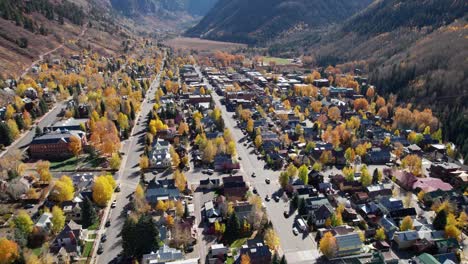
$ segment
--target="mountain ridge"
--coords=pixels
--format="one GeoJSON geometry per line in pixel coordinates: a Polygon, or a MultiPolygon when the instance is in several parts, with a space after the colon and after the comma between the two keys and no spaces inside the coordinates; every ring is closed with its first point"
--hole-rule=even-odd
{"type": "Polygon", "coordinates": [[[372,0],[335,0],[331,1],[315,0],[291,0],[287,1],[275,0],[255,0],[251,1],[237,0],[220,0],[197,25],[187,31],[186,36],[199,37],[215,40],[238,42],[250,44],[256,44],[265,42],[273,39],[282,33],[291,29],[297,26],[303,26],[315,28],[324,26],[338,22],[349,17],[362,9],[372,2],[372,0]]]}

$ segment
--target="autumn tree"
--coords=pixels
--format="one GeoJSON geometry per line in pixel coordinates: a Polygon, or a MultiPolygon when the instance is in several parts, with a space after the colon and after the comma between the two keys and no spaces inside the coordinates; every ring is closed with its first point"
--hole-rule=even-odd
{"type": "Polygon", "coordinates": [[[372,177],[368,170],[366,165],[363,165],[361,168],[361,173],[360,180],[361,184],[365,187],[369,186],[372,182],[372,177]]]}
{"type": "Polygon", "coordinates": [[[44,182],[50,182],[52,178],[52,175],[50,171],[50,162],[48,161],[38,161],[36,164],[36,171],[39,175],[41,181],[44,182]]]}
{"type": "Polygon", "coordinates": [[[365,111],[367,110],[369,106],[368,101],[364,98],[359,98],[354,101],[354,109],[357,111],[361,110],[365,111]]]}
{"type": "Polygon", "coordinates": [[[366,97],[370,99],[372,99],[375,95],[375,91],[373,87],[369,87],[366,92],[366,97]]]}
{"type": "Polygon", "coordinates": [[[212,141],[208,141],[206,145],[203,150],[202,160],[206,163],[210,163],[214,161],[214,158],[217,152],[216,147],[212,141]]]}
{"type": "Polygon", "coordinates": [[[350,164],[354,162],[355,158],[356,155],[354,150],[350,147],[348,148],[347,148],[344,155],[347,162],[350,164]]]}
{"type": "Polygon", "coordinates": [[[120,167],[121,163],[121,159],[119,154],[117,153],[113,153],[109,161],[110,168],[114,170],[118,170],[120,167]]]}
{"type": "Polygon", "coordinates": [[[91,134],[90,141],[93,146],[103,154],[109,156],[119,151],[120,147],[120,139],[116,128],[113,122],[107,119],[102,119],[95,122],[94,128],[91,130],[91,134]]]}
{"type": "Polygon", "coordinates": [[[283,189],[288,185],[290,180],[290,176],[289,176],[288,172],[281,172],[279,178],[279,182],[280,184],[283,189]]]}
{"type": "Polygon", "coordinates": [[[258,149],[262,146],[263,142],[262,136],[261,135],[257,135],[255,138],[255,142],[254,140],[255,145],[258,149]]]}
{"type": "Polygon", "coordinates": [[[422,176],[422,161],[420,157],[417,155],[413,154],[411,155],[407,155],[402,161],[402,167],[404,168],[408,168],[411,173],[417,176],[422,176]]]}
{"type": "Polygon", "coordinates": [[[70,151],[71,152],[72,152],[75,157],[78,157],[80,154],[82,150],[82,143],[80,138],[74,135],[70,137],[70,141],[68,147],[70,151]]]}
{"type": "Polygon", "coordinates": [[[248,254],[242,254],[241,256],[241,260],[240,264],[251,264],[251,260],[248,254]]]}
{"type": "Polygon", "coordinates": [[[458,240],[462,239],[461,238],[461,234],[462,232],[458,229],[456,225],[447,225],[445,228],[445,236],[448,238],[454,238],[458,240]]]}
{"type": "Polygon", "coordinates": [[[400,230],[403,231],[412,230],[414,229],[413,224],[413,218],[412,220],[411,216],[406,216],[401,222],[400,226],[400,230]]]}
{"type": "Polygon", "coordinates": [[[286,169],[287,172],[289,176],[293,178],[297,176],[298,172],[298,168],[292,163],[290,163],[286,169]]]}
{"type": "Polygon", "coordinates": [[[328,109],[328,116],[331,120],[336,122],[337,121],[341,119],[341,112],[338,107],[334,106],[328,109]]]}
{"type": "Polygon", "coordinates": [[[347,181],[353,181],[354,179],[354,174],[355,176],[354,169],[355,168],[349,167],[344,167],[342,171],[344,176],[347,181]]]}
{"type": "Polygon", "coordinates": [[[187,183],[187,181],[186,177],[180,170],[176,170],[173,175],[173,179],[174,177],[176,187],[182,192],[185,191],[187,183]]]}
{"type": "Polygon", "coordinates": [[[385,229],[384,228],[380,228],[376,230],[375,239],[379,241],[382,241],[386,239],[385,229]]]}
{"type": "Polygon", "coordinates": [[[127,130],[129,128],[129,124],[128,117],[127,115],[121,112],[122,113],[119,113],[117,118],[117,122],[121,131],[123,130],[127,130]]]}
{"type": "Polygon", "coordinates": [[[232,157],[236,156],[237,155],[236,146],[235,142],[234,141],[230,141],[227,146],[226,153],[230,155],[232,157]]]}
{"type": "Polygon", "coordinates": [[[53,233],[57,234],[58,233],[62,230],[65,224],[66,217],[65,217],[64,213],[60,207],[54,206],[52,209],[52,220],[51,218],[52,224],[52,229],[53,233]]]}
{"type": "Polygon", "coordinates": [[[94,202],[100,206],[105,206],[111,199],[114,192],[115,185],[115,181],[112,176],[113,175],[103,175],[97,177],[94,182],[92,190],[92,194],[94,202]]]}
{"type": "Polygon", "coordinates": [[[332,258],[336,255],[338,248],[336,239],[332,234],[331,232],[326,232],[320,240],[319,244],[319,248],[322,253],[328,258],[332,258]]]}
{"type": "Polygon", "coordinates": [[[3,237],[1,238],[0,239],[0,264],[7,264],[14,263],[14,262],[19,256],[19,248],[17,244],[13,241],[7,239],[7,238],[3,237]]]}
{"type": "Polygon", "coordinates": [[[171,144],[169,151],[171,158],[173,167],[176,168],[178,168],[180,164],[180,158],[174,147],[171,144]]]}
{"type": "Polygon", "coordinates": [[[31,219],[31,218],[27,212],[23,210],[22,210],[18,212],[18,213],[13,219],[13,226],[17,229],[23,234],[27,236],[28,235],[33,231],[34,222],[31,219]]]}
{"type": "Polygon", "coordinates": [[[246,128],[247,132],[252,133],[253,133],[254,127],[254,123],[253,119],[249,118],[247,122],[246,128]]]}
{"type": "Polygon", "coordinates": [[[54,186],[50,194],[51,199],[59,202],[68,201],[72,200],[74,196],[74,186],[72,181],[70,177],[63,175],[60,179],[56,181],[54,186]]]}
{"type": "Polygon", "coordinates": [[[142,155],[140,158],[139,165],[140,169],[143,170],[147,169],[149,166],[149,160],[147,156],[146,155],[142,155]]]}
{"type": "Polygon", "coordinates": [[[14,119],[10,119],[7,121],[7,125],[9,129],[9,132],[12,138],[15,139],[20,135],[20,132],[17,124],[14,119]]]}
{"type": "Polygon", "coordinates": [[[278,236],[274,230],[273,228],[267,228],[269,229],[265,230],[264,239],[266,244],[270,249],[271,250],[275,250],[279,247],[280,243],[279,237],[278,236]]]}
{"type": "Polygon", "coordinates": [[[306,165],[302,165],[298,170],[298,176],[301,181],[305,184],[308,184],[308,169],[306,165]]]}

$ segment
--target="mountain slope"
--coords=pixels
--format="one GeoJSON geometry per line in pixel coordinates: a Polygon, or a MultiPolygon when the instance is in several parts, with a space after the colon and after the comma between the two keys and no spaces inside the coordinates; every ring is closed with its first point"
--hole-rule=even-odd
{"type": "Polygon", "coordinates": [[[188,36],[201,37],[210,39],[249,43],[251,44],[270,40],[289,30],[299,30],[310,27],[314,28],[324,26],[342,21],[364,8],[372,2],[371,0],[261,0],[220,0],[197,25],[186,32],[188,36]]]}
{"type": "Polygon", "coordinates": [[[177,12],[185,12],[190,15],[195,16],[202,16],[206,14],[210,9],[218,0],[110,0],[113,8],[119,11],[128,16],[142,14],[165,14],[177,12]]]}
{"type": "Polygon", "coordinates": [[[357,67],[363,69],[368,73],[371,83],[375,84],[380,93],[393,93],[404,99],[403,101],[430,108],[437,113],[443,123],[446,138],[456,143],[464,155],[468,155],[468,126],[464,125],[468,123],[468,89],[468,80],[466,70],[468,66],[468,14],[468,2],[460,0],[380,0],[372,4],[365,10],[346,21],[340,26],[328,32],[310,32],[297,35],[288,39],[279,40],[269,48],[270,53],[278,55],[305,53],[315,58],[316,64],[320,66],[337,65],[345,71],[351,71],[357,67]]]}
{"type": "Polygon", "coordinates": [[[126,29],[126,25],[110,13],[111,8],[105,0],[37,0],[33,1],[21,0],[0,0],[0,71],[4,77],[18,77],[34,61],[46,54],[57,55],[63,55],[76,53],[84,49],[88,49],[103,54],[115,54],[124,50],[123,43],[129,39],[134,38],[132,30],[126,29]]]}

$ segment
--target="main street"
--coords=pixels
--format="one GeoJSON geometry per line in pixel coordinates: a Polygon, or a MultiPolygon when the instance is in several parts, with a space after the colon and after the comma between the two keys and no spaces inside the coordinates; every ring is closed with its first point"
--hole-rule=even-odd
{"type": "Polygon", "coordinates": [[[122,142],[122,148],[123,155],[122,164],[120,169],[116,176],[116,180],[120,185],[121,191],[115,194],[116,203],[116,207],[112,209],[108,206],[106,209],[96,241],[91,263],[109,263],[121,253],[122,249],[122,243],[120,233],[126,218],[126,213],[125,206],[130,203],[129,198],[135,190],[139,181],[140,177],[139,160],[144,148],[144,140],[146,128],[146,118],[153,106],[153,101],[160,82],[161,73],[163,68],[161,68],[158,74],[152,83],[141,106],[140,112],[136,118],[136,122],[132,131],[129,139],[122,142]],[[107,237],[107,241],[102,244],[104,252],[100,255],[96,254],[100,239],[104,233],[107,237]],[[111,225],[108,228],[104,225],[107,220],[110,220],[111,225]]]}
{"type": "MultiPolygon", "coordinates": [[[[243,175],[246,181],[250,182],[251,186],[256,188],[263,201],[267,194],[271,197],[276,192],[281,188],[278,180],[280,172],[276,171],[268,170],[264,168],[265,163],[261,160],[258,160],[256,155],[252,152],[255,150],[239,143],[244,136],[241,130],[237,126],[236,122],[232,116],[220,102],[221,97],[216,94],[210,84],[204,83],[212,92],[213,99],[217,107],[222,110],[222,115],[225,125],[231,132],[234,139],[238,142],[237,147],[237,152],[240,159],[241,169],[239,173],[243,175]],[[266,177],[271,180],[271,185],[265,182],[266,177]],[[255,172],[256,178],[250,177],[255,172]]],[[[310,234],[295,236],[292,231],[296,214],[292,215],[286,219],[283,215],[283,211],[289,210],[289,203],[282,200],[276,203],[273,199],[268,202],[264,201],[268,217],[271,221],[276,232],[280,238],[281,248],[281,253],[286,255],[288,263],[314,263],[319,256],[316,243],[310,234]]],[[[202,75],[198,66],[196,70],[201,77],[202,75]]]]}

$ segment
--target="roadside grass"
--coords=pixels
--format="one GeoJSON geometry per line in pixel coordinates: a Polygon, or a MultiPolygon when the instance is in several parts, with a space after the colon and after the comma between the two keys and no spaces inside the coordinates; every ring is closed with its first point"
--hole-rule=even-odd
{"type": "Polygon", "coordinates": [[[227,264],[234,264],[234,258],[232,257],[228,257],[225,262],[227,264]]]}
{"type": "Polygon", "coordinates": [[[291,63],[290,60],[284,58],[272,57],[263,57],[263,61],[265,65],[267,65],[271,62],[275,62],[278,65],[286,65],[291,63]]]}
{"type": "Polygon", "coordinates": [[[86,242],[84,247],[82,257],[86,258],[90,255],[94,242],[86,242]]]}
{"type": "Polygon", "coordinates": [[[88,235],[88,239],[95,239],[97,236],[97,234],[95,233],[88,235]]]}

